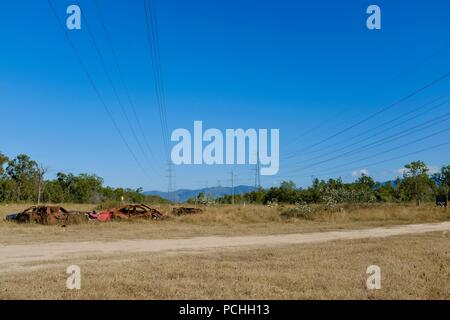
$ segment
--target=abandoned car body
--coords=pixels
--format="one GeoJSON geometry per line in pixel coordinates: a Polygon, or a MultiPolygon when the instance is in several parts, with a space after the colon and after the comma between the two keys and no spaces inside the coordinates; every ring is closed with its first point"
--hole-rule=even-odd
{"type": "Polygon", "coordinates": [[[130,205],[125,205],[118,208],[114,208],[109,210],[98,213],[94,212],[88,215],[91,219],[95,219],[100,221],[119,220],[125,220],[143,218],[156,220],[164,217],[163,213],[159,211],[144,204],[135,205],[129,204],[130,205]]]}
{"type": "Polygon", "coordinates": [[[181,207],[177,207],[179,208],[174,208],[172,209],[172,213],[176,215],[181,215],[194,214],[202,212],[203,210],[199,208],[181,207]]]}
{"type": "Polygon", "coordinates": [[[14,214],[9,214],[5,217],[5,221],[17,221],[18,213],[12,213],[14,214]]]}
{"type": "Polygon", "coordinates": [[[28,223],[32,222],[40,224],[48,225],[52,225],[61,222],[66,222],[73,217],[80,217],[85,220],[85,212],[70,212],[60,206],[32,206],[21,212],[16,214],[11,214],[6,217],[6,221],[15,221],[19,223],[28,223]]]}
{"type": "Polygon", "coordinates": [[[32,206],[21,212],[9,214],[5,217],[5,221],[21,223],[35,223],[47,225],[52,225],[60,223],[67,224],[78,223],[76,222],[93,220],[100,221],[122,220],[147,219],[151,219],[156,220],[164,218],[165,215],[161,212],[144,204],[128,204],[117,208],[113,208],[105,211],[99,212],[94,211],[90,212],[69,211],[60,206],[32,206]]]}

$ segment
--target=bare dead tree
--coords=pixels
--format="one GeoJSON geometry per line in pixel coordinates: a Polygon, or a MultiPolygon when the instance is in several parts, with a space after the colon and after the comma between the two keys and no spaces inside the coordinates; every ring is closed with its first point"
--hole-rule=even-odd
{"type": "Polygon", "coordinates": [[[41,201],[42,191],[43,193],[44,177],[45,175],[48,171],[50,169],[42,164],[41,163],[38,167],[38,193],[37,204],[40,205],[41,201]]]}

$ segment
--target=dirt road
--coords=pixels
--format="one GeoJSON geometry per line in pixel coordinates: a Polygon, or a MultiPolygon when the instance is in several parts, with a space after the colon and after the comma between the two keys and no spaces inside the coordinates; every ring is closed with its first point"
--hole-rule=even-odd
{"type": "Polygon", "coordinates": [[[216,237],[201,237],[182,239],[136,240],[121,240],[113,242],[86,242],[42,243],[34,245],[0,245],[0,272],[9,270],[24,263],[29,263],[60,260],[75,257],[82,257],[93,255],[125,253],[166,252],[170,251],[177,252],[207,250],[225,248],[250,247],[264,247],[282,245],[290,245],[314,243],[339,240],[350,240],[368,238],[380,238],[410,234],[416,234],[437,231],[445,232],[450,231],[450,222],[442,222],[444,223],[405,225],[392,227],[364,229],[292,234],[252,236],[216,237]]]}

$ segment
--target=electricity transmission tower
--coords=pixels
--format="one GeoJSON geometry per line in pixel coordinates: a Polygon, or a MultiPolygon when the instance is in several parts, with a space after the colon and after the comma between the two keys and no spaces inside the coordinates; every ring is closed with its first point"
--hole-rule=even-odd
{"type": "Polygon", "coordinates": [[[260,189],[261,187],[261,183],[260,176],[261,176],[260,172],[261,166],[260,168],[259,154],[258,152],[257,157],[257,162],[255,166],[255,187],[256,189],[260,189]]]}
{"type": "Polygon", "coordinates": [[[232,204],[234,204],[234,178],[235,176],[233,170],[231,172],[231,180],[230,178],[231,183],[232,199],[232,204]]]}
{"type": "Polygon", "coordinates": [[[168,179],[168,196],[170,201],[175,201],[177,200],[175,196],[176,187],[175,184],[175,177],[172,166],[172,162],[170,160],[168,163],[167,177],[168,179]]]}

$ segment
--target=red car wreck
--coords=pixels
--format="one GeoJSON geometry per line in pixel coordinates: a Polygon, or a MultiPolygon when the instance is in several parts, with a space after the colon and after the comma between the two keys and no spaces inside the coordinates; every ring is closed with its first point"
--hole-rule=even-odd
{"type": "Polygon", "coordinates": [[[97,213],[95,212],[89,214],[90,219],[95,219],[99,221],[122,220],[138,219],[140,218],[157,220],[163,218],[164,214],[159,211],[144,204],[132,205],[134,204],[128,204],[130,205],[125,205],[118,208],[115,208],[97,213]]]}

